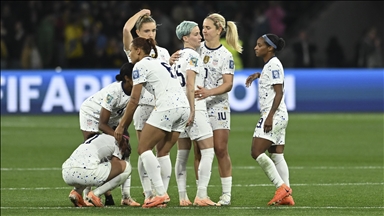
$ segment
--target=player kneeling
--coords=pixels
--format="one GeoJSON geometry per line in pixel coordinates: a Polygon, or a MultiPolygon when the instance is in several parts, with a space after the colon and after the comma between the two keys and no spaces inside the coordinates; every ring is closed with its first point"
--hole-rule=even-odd
{"type": "Polygon", "coordinates": [[[100,196],[106,192],[115,188],[122,184],[131,174],[131,165],[124,158],[130,157],[131,149],[128,137],[124,135],[122,140],[118,143],[113,136],[106,134],[96,134],[88,139],[83,143],[79,145],[67,160],[62,164],[62,175],[65,182],[75,188],[69,193],[69,198],[75,207],[85,207],[87,206],[82,196],[83,190],[88,186],[97,186],[97,188],[89,193],[86,198],[87,201],[98,207],[102,207],[103,205],[100,196]],[[108,157],[108,161],[103,160],[108,157]]]}

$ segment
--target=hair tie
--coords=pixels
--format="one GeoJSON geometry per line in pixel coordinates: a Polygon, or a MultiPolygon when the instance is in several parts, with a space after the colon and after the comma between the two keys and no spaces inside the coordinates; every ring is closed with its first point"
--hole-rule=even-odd
{"type": "Polygon", "coordinates": [[[276,49],[277,47],[267,36],[265,33],[262,37],[264,38],[264,39],[268,44],[276,49]]]}
{"type": "Polygon", "coordinates": [[[130,138],[130,137],[126,135],[122,135],[125,139],[129,140],[130,138]]]}

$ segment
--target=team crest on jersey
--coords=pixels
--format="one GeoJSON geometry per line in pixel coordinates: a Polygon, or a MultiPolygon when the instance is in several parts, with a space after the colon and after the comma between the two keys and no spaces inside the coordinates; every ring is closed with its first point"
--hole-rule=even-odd
{"type": "Polygon", "coordinates": [[[192,66],[195,66],[196,68],[198,60],[198,59],[194,57],[191,57],[190,62],[189,60],[189,64],[192,66]]]}
{"type": "Polygon", "coordinates": [[[229,62],[229,67],[230,69],[234,69],[234,62],[235,61],[231,60],[229,62]]]}
{"type": "Polygon", "coordinates": [[[109,94],[108,94],[106,98],[106,102],[109,104],[112,102],[113,98],[113,96],[109,94]]]}
{"type": "Polygon", "coordinates": [[[87,125],[90,126],[92,125],[92,120],[91,119],[87,119],[87,125]]]}
{"type": "Polygon", "coordinates": [[[204,64],[207,64],[209,62],[210,58],[210,57],[206,55],[206,57],[205,55],[203,60],[204,64]]]}
{"type": "Polygon", "coordinates": [[[138,70],[134,70],[132,74],[133,79],[135,79],[139,78],[139,71],[138,70]]]}
{"type": "Polygon", "coordinates": [[[277,79],[280,78],[279,70],[272,70],[273,79],[277,79]]]}
{"type": "Polygon", "coordinates": [[[217,58],[216,60],[215,58],[212,63],[214,66],[217,66],[218,62],[217,58]]]}

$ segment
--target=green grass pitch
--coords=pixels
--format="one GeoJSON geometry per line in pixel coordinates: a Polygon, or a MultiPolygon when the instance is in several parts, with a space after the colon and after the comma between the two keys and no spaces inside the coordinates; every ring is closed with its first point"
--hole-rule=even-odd
{"type": "MultiPolygon", "coordinates": [[[[328,113],[324,114],[308,113],[291,113],[286,138],[285,156],[290,169],[290,180],[296,206],[267,206],[267,202],[273,197],[275,188],[250,155],[251,139],[259,114],[254,114],[232,114],[229,148],[233,167],[232,205],[227,207],[179,207],[177,188],[173,172],[168,192],[171,198],[167,208],[159,209],[146,209],[120,206],[120,187],[112,191],[117,205],[113,207],[97,208],[74,208],[68,198],[71,187],[65,184],[61,176],[61,165],[82,140],[77,115],[11,116],[1,116],[1,215],[177,215],[384,215],[383,136],[384,113],[328,113]]],[[[133,151],[131,162],[133,167],[131,195],[139,202],[143,202],[142,190],[137,171],[137,141],[132,126],[130,130],[133,151]]],[[[221,191],[221,185],[215,158],[208,193],[213,201],[218,201],[221,191]]],[[[192,166],[192,151],[188,163],[188,195],[191,200],[195,198],[196,188],[192,166]]],[[[176,145],[171,152],[172,162],[174,166],[176,154],[176,145]]]]}

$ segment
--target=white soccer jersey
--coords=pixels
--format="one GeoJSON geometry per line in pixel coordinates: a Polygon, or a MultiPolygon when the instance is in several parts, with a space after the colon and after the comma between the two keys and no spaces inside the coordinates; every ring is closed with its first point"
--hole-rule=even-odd
{"type": "MultiPolygon", "coordinates": [[[[155,101],[152,94],[151,94],[144,89],[143,90],[140,100],[139,101],[139,105],[143,104],[148,105],[155,106],[155,101]]],[[[169,64],[170,56],[169,52],[165,48],[158,46],[156,46],[156,47],[158,54],[157,59],[159,59],[169,64]]],[[[131,62],[131,60],[129,57],[129,51],[124,50],[127,56],[129,62],[131,62]]],[[[155,53],[154,50],[151,50],[150,56],[154,56],[155,53]]]]}
{"type": "MultiPolygon", "coordinates": [[[[258,84],[259,99],[260,113],[269,112],[272,106],[275,95],[276,94],[273,87],[274,84],[284,84],[284,70],[282,65],[280,61],[277,57],[272,57],[264,66],[259,79],[258,84]]],[[[277,111],[287,112],[287,109],[284,100],[284,94],[277,111]]]]}
{"type": "Polygon", "coordinates": [[[155,101],[155,109],[158,111],[163,111],[181,107],[189,107],[189,103],[177,77],[173,71],[169,64],[159,60],[148,57],[141,60],[135,64],[132,75],[133,79],[133,85],[138,85],[136,84],[142,83],[144,88],[150,93],[154,95],[155,101]]]}
{"type": "MultiPolygon", "coordinates": [[[[186,84],[187,70],[191,70],[195,72],[196,73],[195,84],[195,88],[197,91],[197,85],[200,86],[204,86],[205,74],[205,69],[204,69],[202,61],[198,53],[194,50],[189,48],[184,48],[186,49],[182,49],[179,53],[180,54],[180,58],[174,63],[173,68],[177,75],[180,81],[181,86],[182,86],[185,93],[186,93],[186,84]]],[[[195,99],[195,110],[206,110],[206,101],[204,100],[199,100],[195,99]]]]}
{"type": "MultiPolygon", "coordinates": [[[[206,71],[205,88],[211,89],[220,86],[223,82],[223,74],[234,74],[235,68],[233,57],[231,53],[222,45],[215,49],[211,49],[205,46],[205,43],[201,43],[199,51],[200,52],[200,56],[203,61],[203,65],[206,71]]],[[[206,98],[207,108],[210,109],[221,110],[226,111],[230,111],[230,107],[228,97],[228,92],[223,94],[206,98]]]]}
{"type": "Polygon", "coordinates": [[[112,158],[113,155],[120,159],[122,158],[122,153],[121,153],[116,140],[115,137],[107,134],[97,134],[78,146],[68,159],[63,163],[62,168],[74,168],[95,169],[99,165],[104,158],[112,158]]]}
{"type": "Polygon", "coordinates": [[[98,122],[100,118],[100,112],[102,107],[111,112],[110,117],[108,124],[111,125],[117,125],[120,119],[123,114],[127,104],[130,100],[130,96],[127,91],[126,93],[123,88],[123,82],[117,81],[110,84],[86,99],[82,104],[80,109],[85,113],[90,116],[94,118],[94,120],[98,122]]]}

